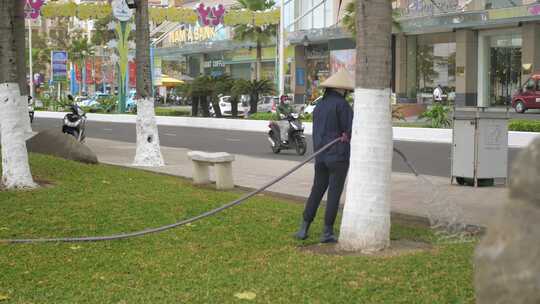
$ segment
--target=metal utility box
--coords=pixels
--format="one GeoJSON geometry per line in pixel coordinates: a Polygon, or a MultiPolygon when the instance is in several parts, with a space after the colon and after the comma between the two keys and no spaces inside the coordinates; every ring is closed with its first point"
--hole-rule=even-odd
{"type": "Polygon", "coordinates": [[[454,112],[453,122],[454,124],[453,131],[451,171],[452,169],[451,184],[455,178],[459,184],[465,184],[466,179],[472,180],[475,187],[480,183],[477,182],[489,179],[493,181],[495,178],[507,180],[508,152],[508,112],[490,111],[485,108],[456,108],[454,112]]]}

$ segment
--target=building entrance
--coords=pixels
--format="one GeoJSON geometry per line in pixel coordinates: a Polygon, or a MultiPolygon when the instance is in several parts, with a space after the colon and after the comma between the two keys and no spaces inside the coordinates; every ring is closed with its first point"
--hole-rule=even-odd
{"type": "Polygon", "coordinates": [[[490,106],[504,106],[510,103],[512,95],[521,86],[521,47],[490,47],[490,82],[490,106]]]}

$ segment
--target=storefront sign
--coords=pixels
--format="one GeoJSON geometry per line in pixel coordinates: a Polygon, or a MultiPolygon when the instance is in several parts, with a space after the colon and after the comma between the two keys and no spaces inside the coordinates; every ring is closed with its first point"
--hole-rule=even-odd
{"type": "Polygon", "coordinates": [[[200,27],[196,28],[190,28],[186,29],[178,30],[170,34],[169,39],[169,44],[180,44],[187,43],[204,41],[212,39],[216,36],[216,31],[214,27],[200,27]]]}
{"type": "Polygon", "coordinates": [[[356,49],[349,49],[347,50],[339,50],[331,51],[330,56],[331,75],[345,69],[348,71],[351,76],[355,76],[356,60],[356,49]]]}
{"type": "Polygon", "coordinates": [[[529,6],[521,6],[509,8],[493,9],[488,11],[488,16],[490,20],[503,19],[514,18],[518,17],[539,16],[540,14],[540,4],[534,4],[529,6]]]}
{"type": "Polygon", "coordinates": [[[197,6],[196,10],[199,20],[199,25],[204,26],[215,26],[223,24],[224,20],[225,10],[224,6],[221,4],[213,7],[205,6],[202,2],[197,6]]]}
{"type": "Polygon", "coordinates": [[[25,18],[28,19],[36,19],[38,18],[40,14],[40,10],[44,2],[44,0],[19,0],[25,2],[24,12],[25,14],[25,18]]]}
{"type": "Polygon", "coordinates": [[[402,16],[421,15],[432,15],[436,13],[444,13],[455,12],[460,10],[460,5],[458,0],[407,0],[398,10],[402,16]]]}
{"type": "Polygon", "coordinates": [[[67,79],[67,67],[68,55],[66,51],[51,51],[51,53],[52,77],[53,81],[66,81],[67,79]]]}
{"type": "Polygon", "coordinates": [[[220,68],[225,67],[223,60],[214,60],[212,61],[205,61],[203,64],[204,68],[220,68]]]}
{"type": "Polygon", "coordinates": [[[305,69],[303,68],[296,68],[296,85],[299,86],[304,86],[305,84],[305,69]]]}
{"type": "Polygon", "coordinates": [[[323,47],[314,46],[306,49],[306,58],[309,59],[328,58],[329,56],[329,52],[327,48],[323,47]]]}

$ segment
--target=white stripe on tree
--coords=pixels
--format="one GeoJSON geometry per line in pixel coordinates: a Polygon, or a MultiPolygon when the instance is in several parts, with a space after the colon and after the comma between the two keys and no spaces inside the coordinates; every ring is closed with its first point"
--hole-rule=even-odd
{"type": "Polygon", "coordinates": [[[19,85],[15,83],[2,83],[0,86],[0,124],[2,155],[2,183],[7,189],[26,188],[33,188],[37,187],[32,178],[28,160],[28,155],[26,145],[26,132],[25,127],[29,119],[28,115],[21,115],[22,104],[26,110],[27,97],[20,95],[19,85]]]}
{"type": "Polygon", "coordinates": [[[389,89],[383,90],[356,88],[355,93],[354,115],[352,132],[350,168],[344,209],[339,238],[339,247],[344,250],[369,252],[383,249],[389,245],[391,188],[391,167],[393,146],[392,137],[390,93],[389,89]]]}
{"type": "Polygon", "coordinates": [[[137,100],[137,115],[136,124],[137,138],[136,153],[134,161],[134,165],[139,166],[163,166],[164,164],[163,158],[160,149],[159,138],[154,109],[154,101],[150,98],[137,100]]]}

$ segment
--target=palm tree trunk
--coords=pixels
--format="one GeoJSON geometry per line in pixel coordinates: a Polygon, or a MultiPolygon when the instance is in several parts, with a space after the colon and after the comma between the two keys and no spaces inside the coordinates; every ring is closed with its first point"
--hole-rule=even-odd
{"type": "Polygon", "coordinates": [[[141,166],[162,166],[164,163],[160,148],[158,131],[155,114],[154,103],[151,93],[152,89],[150,63],[150,54],[148,0],[139,0],[137,4],[136,13],[136,56],[137,82],[136,86],[137,92],[137,117],[136,121],[137,137],[137,144],[134,165],[141,166]]]}
{"type": "Polygon", "coordinates": [[[256,52],[256,80],[259,81],[261,80],[262,60],[262,47],[260,41],[257,41],[256,52]]]}
{"type": "Polygon", "coordinates": [[[340,247],[345,250],[376,251],[389,246],[390,220],[390,193],[392,149],[392,132],[390,104],[390,89],[391,31],[392,22],[390,1],[384,0],[359,0],[357,7],[357,54],[356,81],[353,128],[351,146],[350,172],[339,240],[340,247]]]}
{"type": "MultiPolygon", "coordinates": [[[[18,49],[22,43],[18,40],[23,40],[22,44],[24,45],[24,35],[20,36],[15,35],[16,31],[15,26],[23,17],[22,1],[0,0],[0,101],[0,121],[2,156],[2,183],[7,189],[22,188],[32,188],[37,187],[33,180],[30,170],[25,140],[25,122],[21,113],[21,108],[27,104],[27,96],[21,96],[19,83],[20,77],[18,69],[22,64],[23,68],[25,63],[16,62],[21,59],[16,53],[22,53],[24,58],[24,50],[18,49]]],[[[29,120],[27,114],[24,119],[29,120]]]]}

